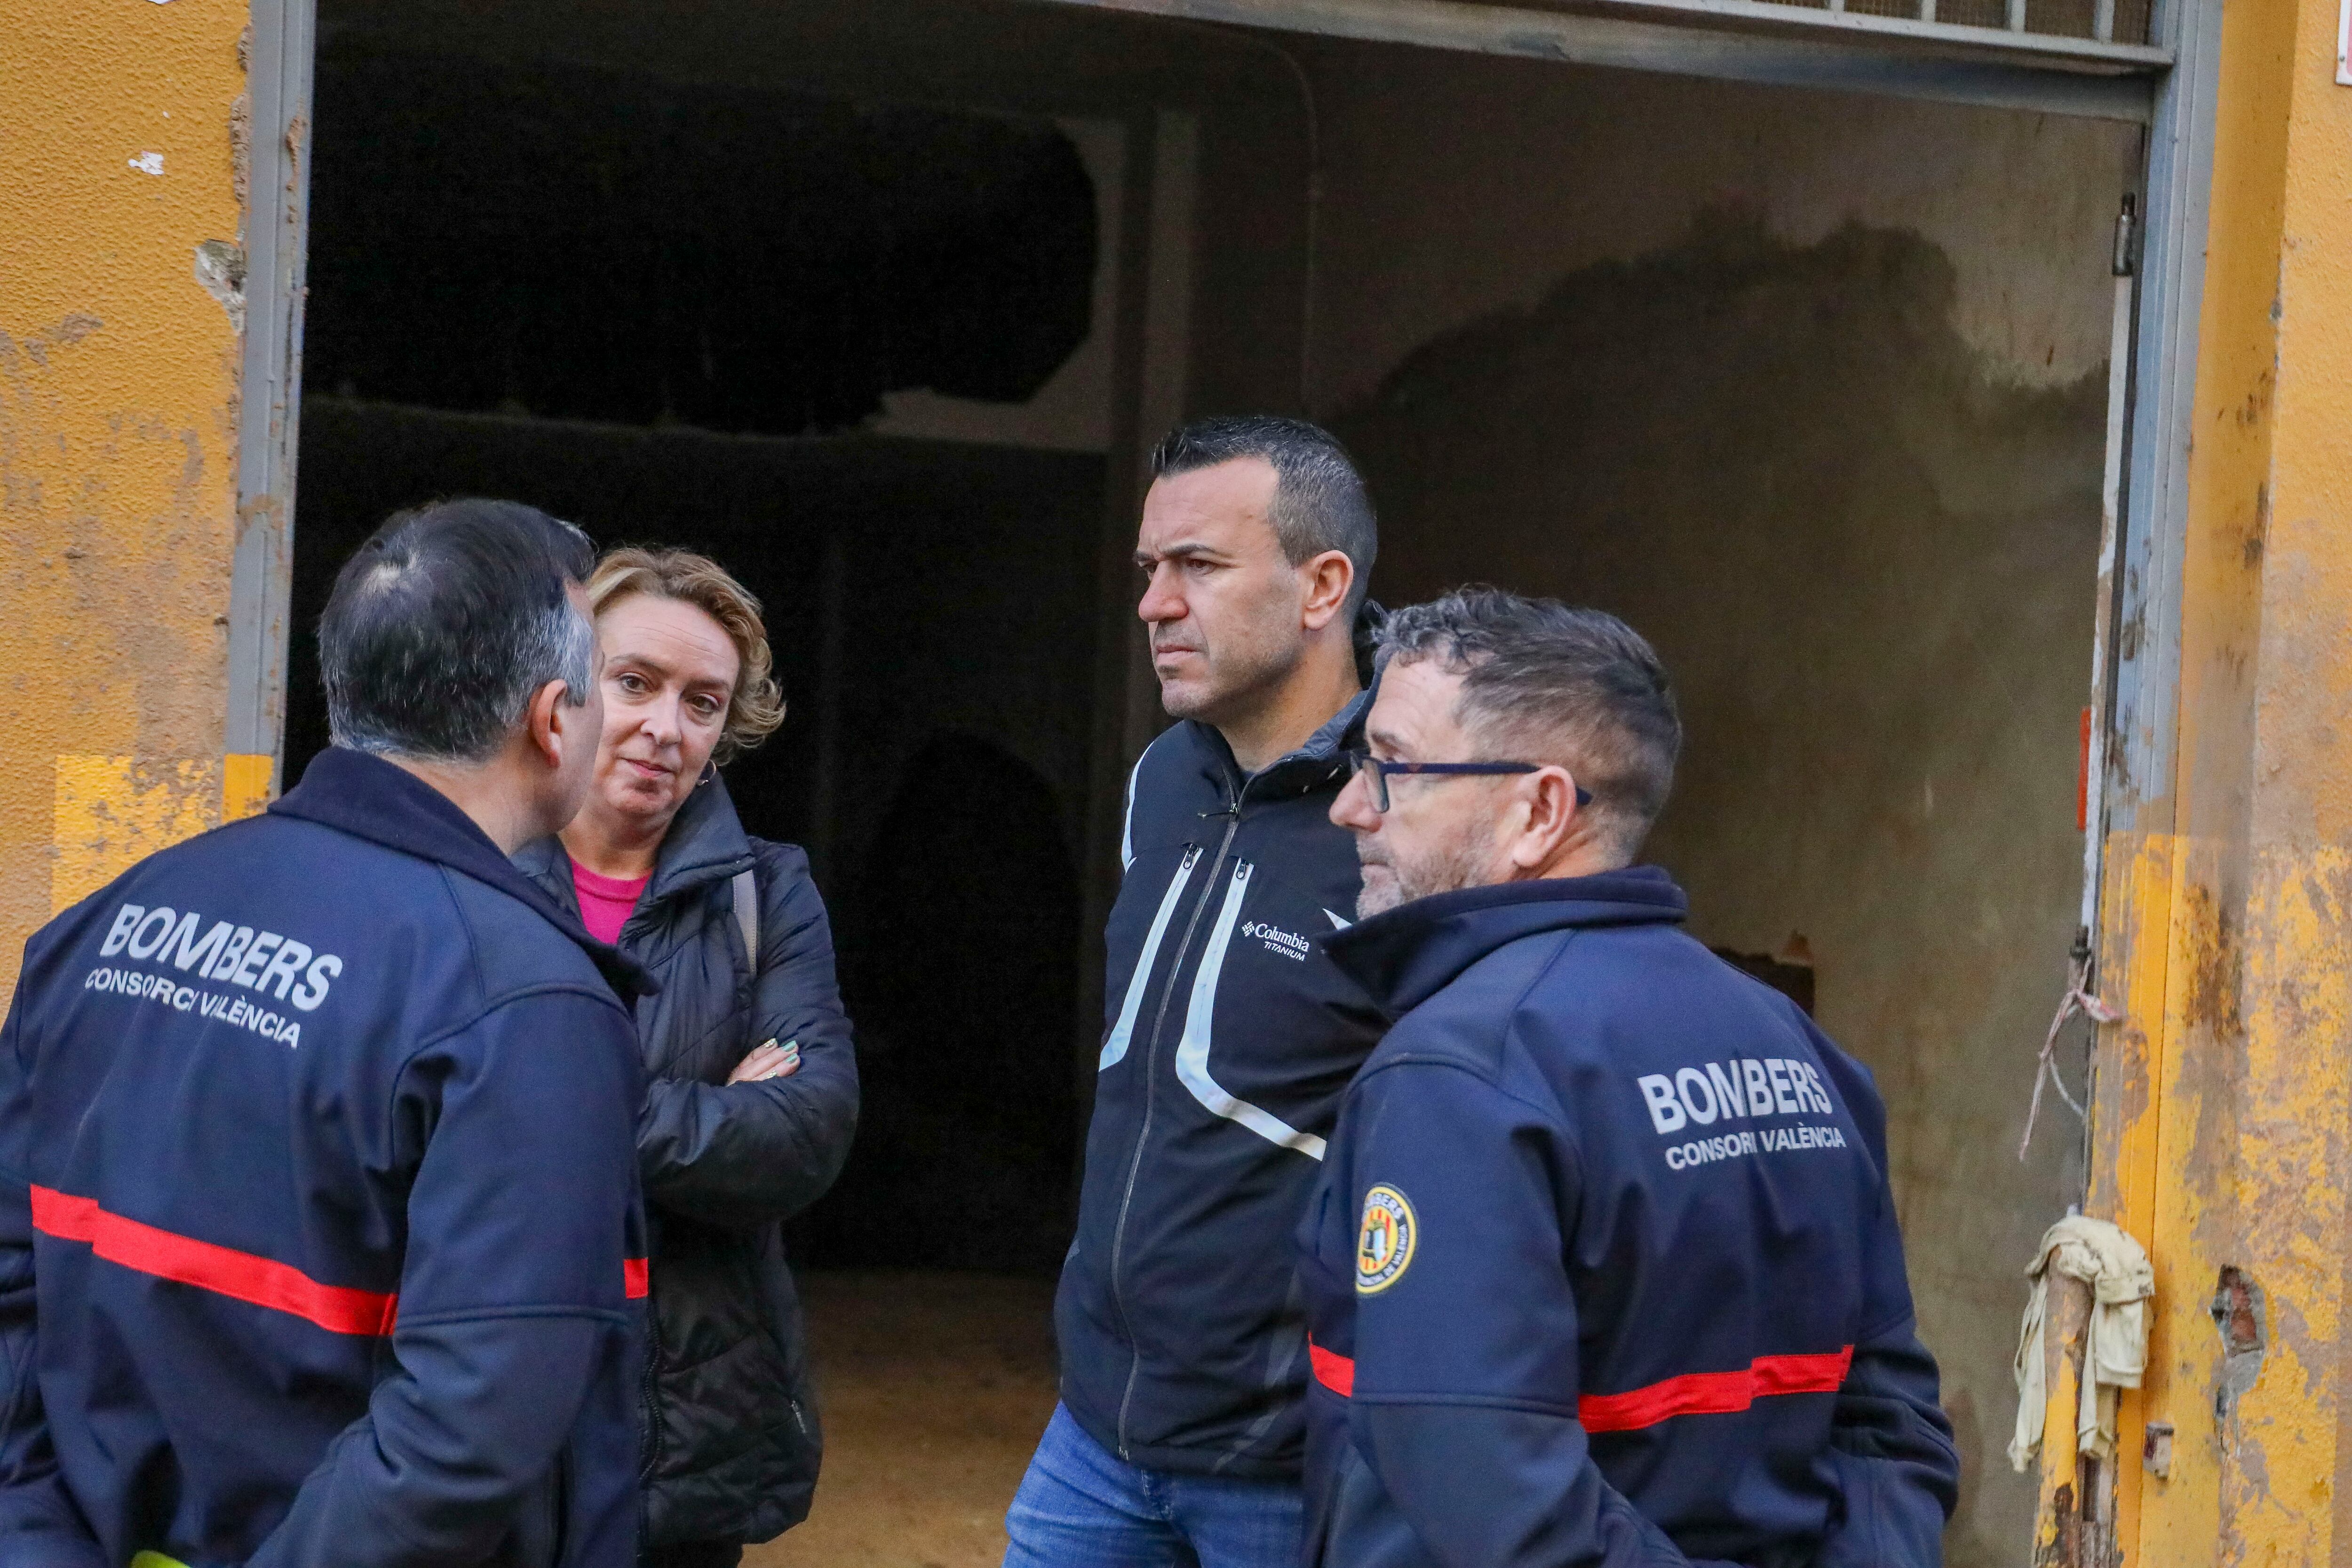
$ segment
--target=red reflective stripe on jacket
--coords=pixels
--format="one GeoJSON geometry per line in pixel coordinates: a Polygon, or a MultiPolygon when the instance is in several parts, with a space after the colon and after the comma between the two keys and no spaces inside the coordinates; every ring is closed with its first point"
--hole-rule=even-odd
{"type": "Polygon", "coordinates": [[[1749,1408],[1755,1398],[1781,1394],[1835,1392],[1843,1383],[1854,1351],[1851,1344],[1835,1352],[1757,1357],[1747,1370],[1686,1374],[1620,1394],[1580,1397],[1578,1417],[1589,1433],[1639,1429],[1684,1415],[1736,1413],[1749,1408]]]}
{"type": "MultiPolygon", "coordinates": [[[[132,1269],[300,1317],[331,1331],[378,1336],[390,1334],[396,1324],[397,1296],[320,1284],[289,1266],[254,1255],[184,1237],[108,1213],[95,1201],[33,1184],[30,1188],[33,1226],[52,1237],[89,1244],[98,1257],[132,1269]]],[[[631,1300],[648,1295],[647,1260],[642,1258],[623,1259],[625,1294],[631,1300]]]]}
{"type": "Polygon", "coordinates": [[[89,1244],[97,1257],[126,1268],[299,1317],[332,1332],[378,1336],[391,1333],[396,1318],[397,1296],[322,1284],[283,1263],[168,1232],[107,1212],[95,1201],[34,1185],[30,1192],[34,1227],[56,1238],[89,1244]]]}
{"type": "Polygon", "coordinates": [[[1355,1366],[1353,1359],[1339,1355],[1310,1342],[1308,1346],[1312,1369],[1316,1378],[1328,1388],[1344,1397],[1351,1397],[1355,1366]]]}
{"type": "MultiPolygon", "coordinates": [[[[1679,1415],[1732,1413],[1748,1409],[1754,1398],[1779,1394],[1835,1392],[1843,1384],[1852,1363],[1852,1345],[1833,1353],[1759,1357],[1745,1371],[1687,1374],[1615,1395],[1583,1395],[1579,1402],[1579,1420],[1590,1431],[1620,1431],[1647,1426],[1679,1415]]],[[[1308,1346],[1313,1373],[1318,1382],[1339,1395],[1351,1397],[1356,1363],[1310,1342],[1308,1346]]]]}

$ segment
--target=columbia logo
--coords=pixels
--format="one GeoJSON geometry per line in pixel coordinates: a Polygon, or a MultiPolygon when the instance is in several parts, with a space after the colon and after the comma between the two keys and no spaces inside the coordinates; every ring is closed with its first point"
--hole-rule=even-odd
{"type": "Polygon", "coordinates": [[[1284,931],[1268,922],[1255,921],[1244,924],[1240,928],[1242,934],[1258,940],[1270,950],[1304,962],[1311,952],[1307,940],[1299,934],[1284,931]]]}

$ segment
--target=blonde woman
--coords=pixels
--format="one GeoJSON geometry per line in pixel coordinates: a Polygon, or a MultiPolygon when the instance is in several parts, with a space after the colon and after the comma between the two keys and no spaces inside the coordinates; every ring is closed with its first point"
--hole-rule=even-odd
{"type": "Polygon", "coordinates": [[[781,724],[784,708],[757,600],[713,560],[684,551],[619,549],[602,556],[587,587],[602,654],[605,720],[589,800],[562,835],[525,847],[516,863],[590,928],[646,966],[662,989],[639,1002],[636,1018],[649,1089],[637,1135],[651,1245],[648,1365],[641,1391],[646,1445],[646,1568],[730,1568],[746,1543],[768,1540],[805,1517],[818,1470],[822,1438],[810,1393],[796,1292],[783,1254],[780,1223],[822,1196],[841,1169],[856,1124],[858,1091],[850,1026],[840,1005],[828,918],[801,848],[746,835],[718,770],[781,724]]]}

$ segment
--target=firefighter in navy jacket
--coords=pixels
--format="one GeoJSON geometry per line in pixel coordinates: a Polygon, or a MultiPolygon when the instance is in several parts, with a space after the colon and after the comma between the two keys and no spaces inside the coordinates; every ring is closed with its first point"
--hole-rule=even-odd
{"type": "Polygon", "coordinates": [[[1703,1563],[1936,1564],[1958,1474],[1932,1359],[1917,1341],[1885,1162],[1883,1110],[1868,1076],[1785,998],[1722,963],[1679,930],[1685,899],[1662,871],[1624,866],[1664,796],[1680,732],[1654,654],[1612,618],[1488,591],[1401,612],[1368,736],[1372,755],[1333,809],[1360,837],[1368,919],[1324,945],[1398,1020],[1349,1090],[1302,1237],[1317,1384],[1309,1402],[1310,1561],[1358,1568],[1703,1563]]]}
{"type": "Polygon", "coordinates": [[[585,541],[523,507],[451,502],[386,525],[343,573],[321,633],[338,738],[451,760],[411,768],[338,746],[267,813],[157,854],[64,914],[30,942],[0,1047],[0,1560],[14,1568],[121,1568],[142,1552],[200,1568],[454,1568],[462,1564],[626,1568],[636,1553],[635,1401],[645,1281],[633,1129],[644,1088],[625,1004],[635,973],[518,873],[485,827],[544,831],[577,805],[600,725],[592,635],[563,584],[586,568],[585,541]],[[431,679],[448,649],[472,662],[469,691],[431,679]]]}

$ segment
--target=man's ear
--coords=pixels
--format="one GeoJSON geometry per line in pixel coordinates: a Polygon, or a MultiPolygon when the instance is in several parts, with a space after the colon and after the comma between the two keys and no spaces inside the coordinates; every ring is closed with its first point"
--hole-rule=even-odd
{"type": "Polygon", "coordinates": [[[551,769],[560,769],[566,754],[565,748],[584,743],[582,731],[586,713],[585,706],[568,703],[568,684],[561,679],[547,682],[534,692],[527,710],[527,732],[532,751],[551,769]]]}
{"type": "Polygon", "coordinates": [[[1353,584],[1355,571],[1352,561],[1343,551],[1332,550],[1322,552],[1297,568],[1306,584],[1306,594],[1302,607],[1302,622],[1307,630],[1318,632],[1339,615],[1353,584]]]}
{"type": "Polygon", "coordinates": [[[1575,780],[1566,768],[1555,764],[1544,766],[1521,783],[1520,797],[1523,823],[1508,854],[1513,867],[1522,871],[1535,870],[1549,863],[1570,837],[1586,826],[1578,820],[1584,809],[1577,805],[1575,780]]]}

